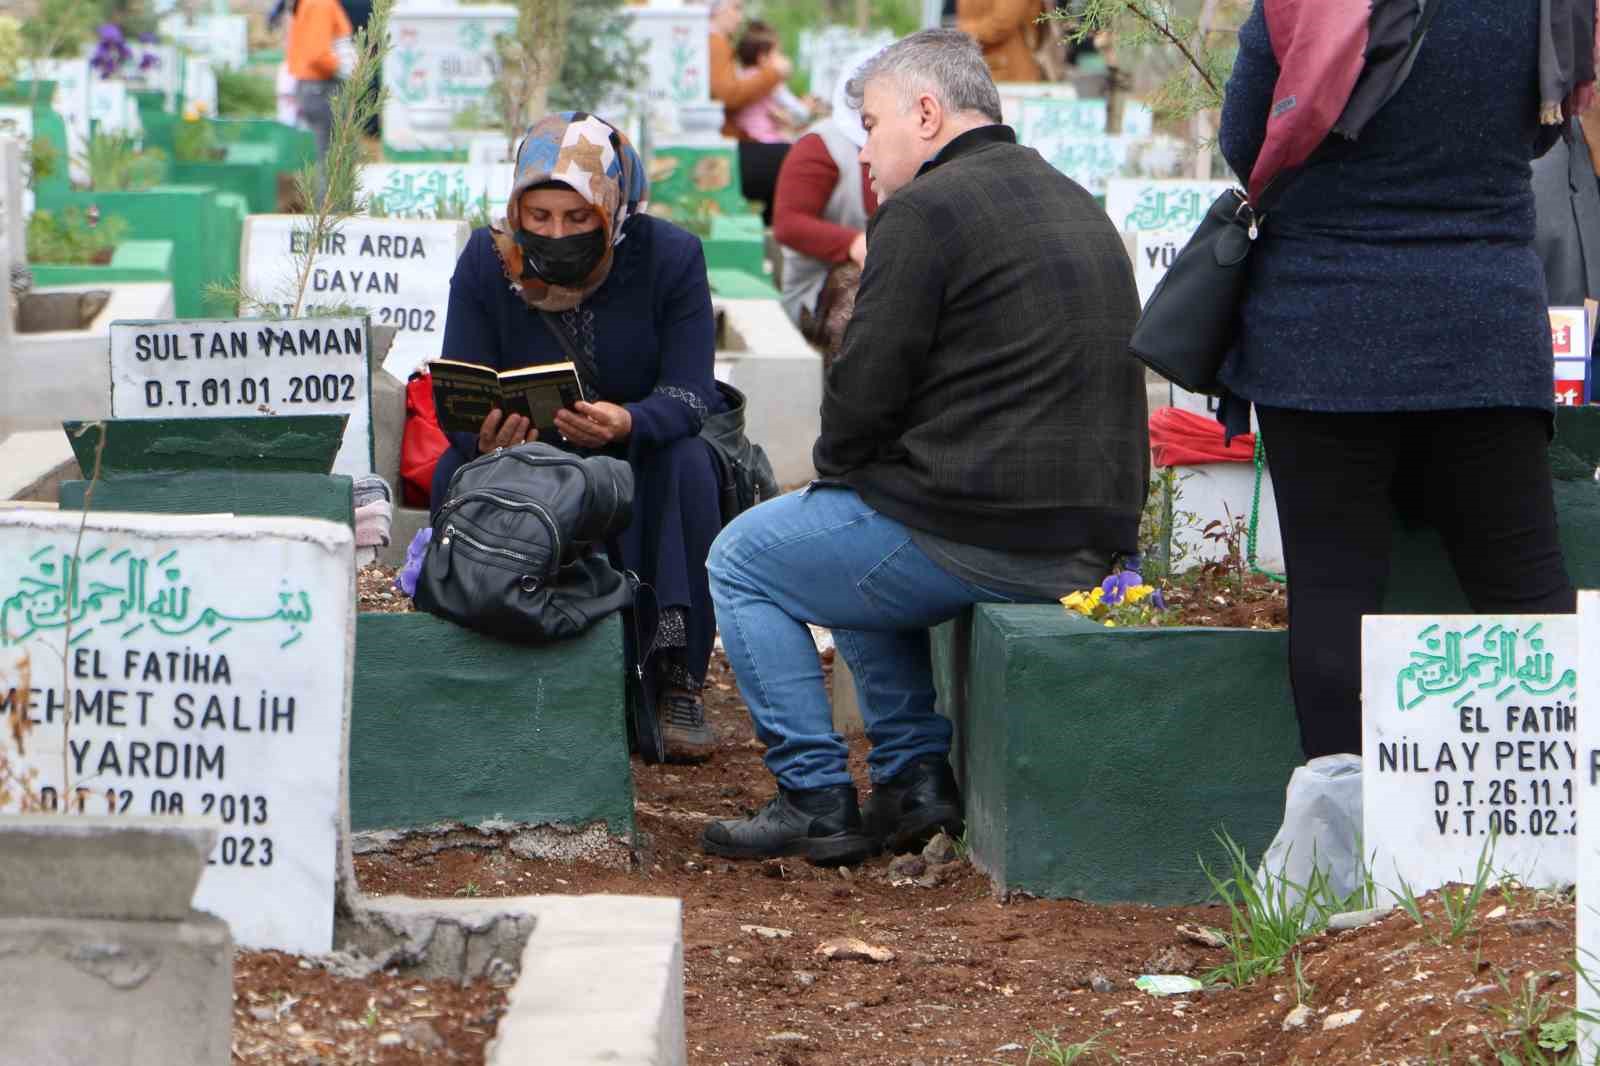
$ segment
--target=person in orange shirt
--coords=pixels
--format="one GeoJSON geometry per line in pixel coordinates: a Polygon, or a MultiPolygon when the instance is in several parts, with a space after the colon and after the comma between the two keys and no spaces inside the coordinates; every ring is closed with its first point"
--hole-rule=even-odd
{"type": "Polygon", "coordinates": [[[290,74],[296,81],[296,95],[300,116],[315,135],[320,166],[327,153],[332,126],[331,98],[342,77],[348,75],[353,64],[352,23],[338,0],[294,0],[286,50],[286,61],[290,74]]]}
{"type": "Polygon", "coordinates": [[[772,220],[772,205],[779,168],[790,147],[789,142],[763,143],[751,139],[741,131],[733,118],[740,110],[767,97],[792,75],[792,63],[778,48],[767,52],[755,67],[741,73],[736,63],[733,39],[744,19],[743,0],[711,0],[708,69],[711,96],[725,106],[724,136],[738,139],[740,179],[743,195],[764,205],[763,222],[770,227],[772,220]]]}
{"type": "Polygon", "coordinates": [[[1043,9],[1039,0],[957,0],[957,24],[959,29],[978,41],[995,82],[1035,82],[1044,78],[1031,48],[1040,31],[1035,24],[1043,9]]]}

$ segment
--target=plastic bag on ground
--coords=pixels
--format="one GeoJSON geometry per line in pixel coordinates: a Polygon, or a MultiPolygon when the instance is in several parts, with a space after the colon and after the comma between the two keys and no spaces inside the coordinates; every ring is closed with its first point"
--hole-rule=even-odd
{"type": "Polygon", "coordinates": [[[1352,753],[1319,757],[1296,769],[1288,785],[1284,816],[1280,829],[1264,855],[1256,879],[1263,888],[1275,888],[1281,878],[1286,884],[1289,903],[1297,902],[1312,879],[1313,863],[1326,877],[1330,892],[1340,900],[1348,899],[1362,882],[1362,788],[1361,757],[1352,753]]]}

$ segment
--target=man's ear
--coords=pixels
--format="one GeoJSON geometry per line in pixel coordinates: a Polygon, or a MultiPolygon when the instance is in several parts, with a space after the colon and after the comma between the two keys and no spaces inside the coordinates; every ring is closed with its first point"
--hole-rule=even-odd
{"type": "Polygon", "coordinates": [[[942,129],[944,116],[942,107],[937,97],[929,93],[923,93],[918,96],[917,105],[919,113],[919,132],[923,138],[929,140],[936,139],[942,129]]]}

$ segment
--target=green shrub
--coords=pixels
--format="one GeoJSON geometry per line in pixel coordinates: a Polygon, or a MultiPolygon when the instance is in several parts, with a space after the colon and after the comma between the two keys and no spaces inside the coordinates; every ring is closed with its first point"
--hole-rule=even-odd
{"type": "Polygon", "coordinates": [[[240,118],[273,117],[276,113],[276,95],[274,85],[269,78],[239,70],[221,69],[216,72],[217,88],[217,110],[219,117],[240,118]]]}
{"type": "Polygon", "coordinates": [[[137,140],[129,134],[97,132],[90,138],[86,151],[78,158],[89,173],[90,187],[99,191],[141,191],[160,183],[165,173],[165,153],[155,148],[141,149],[137,140]]]}
{"type": "Polygon", "coordinates": [[[200,162],[213,161],[224,157],[225,153],[217,142],[216,132],[211,123],[197,116],[192,119],[187,116],[175,125],[174,140],[174,155],[177,160],[183,162],[200,162]]]}
{"type": "Polygon", "coordinates": [[[27,233],[27,256],[30,263],[61,265],[89,265],[106,258],[105,253],[113,249],[123,238],[128,228],[125,219],[113,216],[102,219],[96,224],[91,224],[80,209],[69,206],[58,216],[47,210],[36,210],[29,219],[27,233]]]}

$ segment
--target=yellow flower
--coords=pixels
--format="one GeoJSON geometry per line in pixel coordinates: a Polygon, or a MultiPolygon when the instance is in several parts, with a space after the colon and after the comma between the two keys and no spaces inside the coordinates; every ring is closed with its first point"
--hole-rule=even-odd
{"type": "Polygon", "coordinates": [[[1146,584],[1141,584],[1127,589],[1125,594],[1126,602],[1131,603],[1137,603],[1149,597],[1154,591],[1152,587],[1146,584]]]}
{"type": "Polygon", "coordinates": [[[1106,620],[1103,625],[1108,628],[1116,628],[1117,623],[1111,620],[1106,620]]]}

